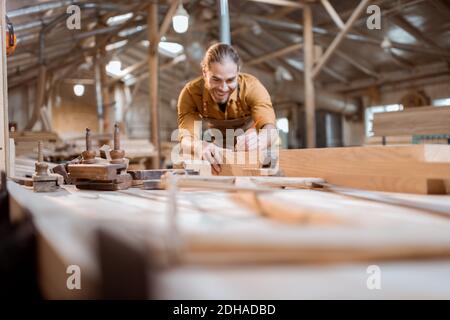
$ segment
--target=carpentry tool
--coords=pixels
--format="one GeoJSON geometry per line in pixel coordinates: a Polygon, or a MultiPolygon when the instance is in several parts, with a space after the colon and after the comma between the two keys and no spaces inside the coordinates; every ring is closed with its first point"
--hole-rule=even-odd
{"type": "Polygon", "coordinates": [[[92,146],[90,130],[89,128],[86,128],[86,149],[83,153],[82,151],[82,159],[83,157],[82,163],[85,164],[90,164],[95,163],[95,155],[96,155],[95,151],[92,150],[92,146]]]}
{"type": "Polygon", "coordinates": [[[110,151],[111,161],[109,162],[115,164],[124,163],[124,158],[125,154],[124,150],[120,150],[120,133],[118,124],[116,122],[114,129],[114,149],[110,151]]]}
{"type": "Polygon", "coordinates": [[[116,144],[119,138],[117,127],[116,126],[115,131],[115,150],[118,151],[115,155],[114,161],[119,163],[109,163],[105,160],[101,159],[96,160],[95,157],[96,152],[92,150],[90,131],[89,127],[86,130],[86,150],[82,154],[83,159],[81,164],[68,164],[67,168],[69,172],[69,177],[71,181],[78,189],[98,190],[111,191],[128,189],[131,185],[132,178],[130,174],[126,173],[127,165],[123,158],[124,152],[116,148],[120,148],[120,144],[116,144]]]}
{"type": "Polygon", "coordinates": [[[58,174],[48,174],[48,166],[43,160],[43,142],[39,140],[38,145],[38,160],[35,164],[35,172],[32,177],[33,183],[33,188],[35,192],[52,192],[58,190],[60,185],[63,183],[63,177],[58,174]]]}
{"type": "Polygon", "coordinates": [[[51,172],[58,174],[60,174],[64,179],[64,183],[67,184],[72,184],[71,178],[70,177],[68,173],[68,165],[71,164],[77,164],[81,163],[82,159],[82,157],[80,156],[64,164],[60,164],[56,166],[51,169],[51,172]]]}
{"type": "Polygon", "coordinates": [[[16,48],[17,42],[16,36],[14,30],[13,24],[12,24],[7,16],[6,17],[6,24],[7,28],[6,35],[6,48],[7,56],[9,56],[13,54],[16,48]]]}
{"type": "Polygon", "coordinates": [[[131,185],[132,178],[130,174],[126,173],[126,164],[96,163],[94,164],[69,164],[68,167],[70,179],[75,186],[80,189],[112,191],[128,189],[131,185]]]}

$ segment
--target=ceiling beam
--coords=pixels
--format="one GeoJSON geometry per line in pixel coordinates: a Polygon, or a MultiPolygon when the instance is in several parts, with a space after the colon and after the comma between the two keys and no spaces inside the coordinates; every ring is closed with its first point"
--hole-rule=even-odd
{"type": "Polygon", "coordinates": [[[321,3],[332,19],[337,26],[340,30],[344,29],[345,25],[344,23],[337,12],[335,10],[328,0],[321,0],[321,3]]]}
{"type": "Polygon", "coordinates": [[[298,8],[303,8],[303,5],[298,1],[279,0],[248,0],[250,1],[264,3],[273,5],[284,6],[288,6],[298,8]]]}
{"type": "Polygon", "coordinates": [[[314,67],[312,74],[313,79],[317,77],[320,72],[322,68],[328,61],[331,57],[335,50],[340,44],[346,35],[353,25],[356,20],[366,7],[371,0],[362,0],[353,12],[352,14],[345,24],[344,28],[340,31],[336,37],[332,42],[323,55],[314,67]]]}
{"type": "Polygon", "coordinates": [[[246,66],[250,66],[262,63],[272,59],[278,58],[293,52],[298,51],[302,48],[303,44],[304,43],[299,43],[291,45],[290,45],[284,48],[268,53],[256,58],[254,58],[250,61],[246,62],[246,66]]]}
{"type": "Polygon", "coordinates": [[[350,64],[367,75],[372,76],[370,77],[378,78],[378,74],[375,71],[359,62],[345,53],[338,49],[336,51],[336,55],[350,64]]]}
{"type": "Polygon", "coordinates": [[[433,48],[442,49],[432,40],[423,34],[418,28],[413,25],[402,16],[400,15],[396,15],[392,17],[391,16],[391,21],[396,25],[411,35],[416,39],[424,43],[433,48]]]}
{"type": "Polygon", "coordinates": [[[173,0],[169,1],[170,5],[164,18],[159,29],[159,39],[161,39],[167,32],[170,26],[172,19],[173,16],[178,7],[179,1],[177,0],[173,0]]]}

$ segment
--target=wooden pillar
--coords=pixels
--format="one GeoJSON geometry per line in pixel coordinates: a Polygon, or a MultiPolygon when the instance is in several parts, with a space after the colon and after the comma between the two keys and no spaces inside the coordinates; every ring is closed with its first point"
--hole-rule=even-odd
{"type": "Polygon", "coordinates": [[[304,97],[305,114],[306,124],[306,140],[308,148],[316,148],[316,134],[315,111],[315,95],[313,75],[314,51],[313,31],[312,30],[313,25],[312,22],[312,12],[309,4],[305,3],[303,10],[303,30],[304,44],[303,48],[304,52],[304,88],[305,92],[304,97]]]}
{"type": "Polygon", "coordinates": [[[101,62],[100,52],[98,51],[95,56],[94,62],[95,66],[95,82],[96,102],[96,106],[98,121],[98,132],[103,134],[104,130],[104,105],[102,85],[103,81],[102,72],[102,67],[104,70],[104,66],[101,62]]]}
{"type": "Polygon", "coordinates": [[[149,3],[147,22],[148,27],[149,53],[148,65],[149,71],[149,97],[151,114],[150,115],[151,119],[150,123],[151,141],[157,152],[156,160],[153,164],[153,168],[159,168],[161,161],[160,149],[159,134],[158,101],[158,77],[159,73],[158,66],[158,47],[159,43],[158,20],[158,3],[149,3]]]}
{"type": "Polygon", "coordinates": [[[5,170],[8,174],[9,170],[9,132],[8,109],[7,84],[6,50],[6,37],[5,0],[0,0],[0,13],[1,11],[0,20],[0,170],[5,170]]]}
{"type": "Polygon", "coordinates": [[[109,86],[107,85],[108,79],[106,68],[107,61],[105,61],[106,53],[105,47],[100,49],[100,60],[99,62],[100,66],[101,86],[101,90],[103,105],[103,120],[104,120],[102,129],[104,133],[112,133],[114,126],[110,121],[114,121],[115,117],[113,115],[110,96],[109,91],[109,86]]]}

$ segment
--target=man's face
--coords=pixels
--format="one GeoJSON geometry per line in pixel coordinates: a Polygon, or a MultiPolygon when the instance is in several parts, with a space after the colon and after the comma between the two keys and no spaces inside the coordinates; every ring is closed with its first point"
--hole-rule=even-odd
{"type": "Polygon", "coordinates": [[[234,90],[236,89],[238,81],[238,66],[232,61],[227,59],[220,63],[215,62],[210,64],[209,68],[203,72],[206,87],[210,92],[211,96],[216,103],[226,103],[234,90]]]}

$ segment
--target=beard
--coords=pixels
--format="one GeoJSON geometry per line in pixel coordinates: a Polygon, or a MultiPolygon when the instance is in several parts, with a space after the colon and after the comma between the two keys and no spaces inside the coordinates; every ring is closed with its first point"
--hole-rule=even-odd
{"type": "Polygon", "coordinates": [[[230,89],[228,92],[220,92],[216,89],[212,89],[211,91],[211,95],[213,99],[216,103],[221,103],[219,104],[225,103],[227,102],[232,92],[230,89]]]}

